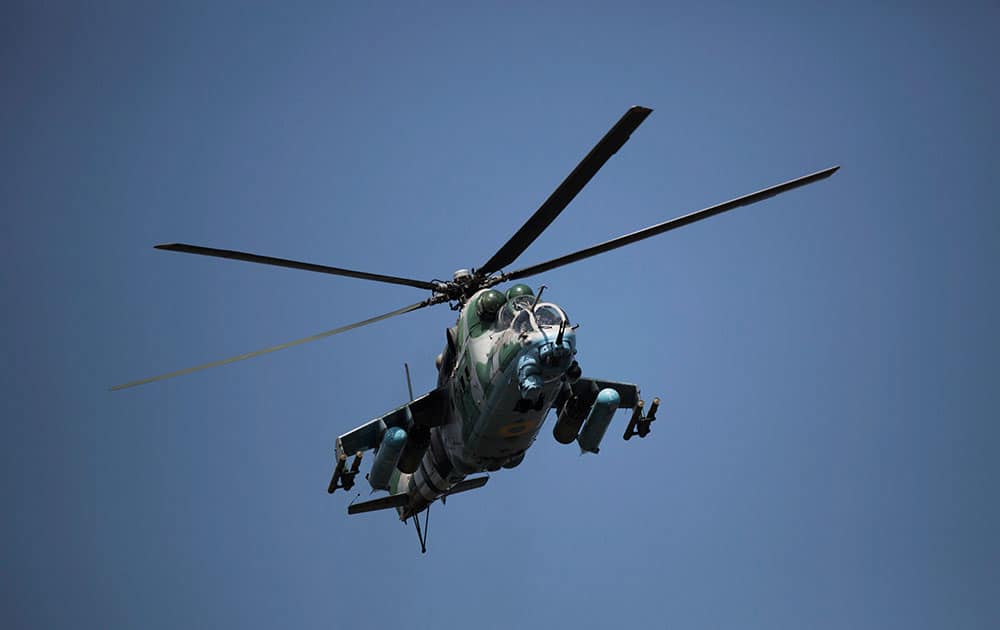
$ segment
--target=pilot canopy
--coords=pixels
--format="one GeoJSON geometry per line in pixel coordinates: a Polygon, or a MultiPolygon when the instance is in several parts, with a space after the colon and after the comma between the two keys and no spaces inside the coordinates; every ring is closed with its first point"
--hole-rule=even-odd
{"type": "Polygon", "coordinates": [[[500,312],[497,323],[499,329],[511,328],[519,334],[537,332],[551,333],[558,332],[559,327],[569,327],[569,319],[563,310],[555,304],[546,302],[534,305],[535,297],[524,295],[513,298],[500,312]]]}

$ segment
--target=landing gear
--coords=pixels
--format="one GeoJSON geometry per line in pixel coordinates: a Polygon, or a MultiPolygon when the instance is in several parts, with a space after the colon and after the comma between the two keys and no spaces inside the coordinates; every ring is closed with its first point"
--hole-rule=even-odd
{"type": "Polygon", "coordinates": [[[349,491],[353,486],[355,482],[354,480],[359,471],[362,457],[362,452],[358,450],[349,469],[345,470],[346,467],[347,455],[342,453],[338,453],[337,463],[328,487],[328,493],[332,494],[336,489],[340,488],[349,491]]]}
{"type": "Polygon", "coordinates": [[[650,424],[656,419],[655,416],[660,402],[660,398],[654,398],[646,415],[643,415],[644,402],[640,399],[634,408],[632,416],[624,433],[623,438],[628,441],[632,436],[637,435],[641,438],[645,437],[651,432],[650,424]]]}

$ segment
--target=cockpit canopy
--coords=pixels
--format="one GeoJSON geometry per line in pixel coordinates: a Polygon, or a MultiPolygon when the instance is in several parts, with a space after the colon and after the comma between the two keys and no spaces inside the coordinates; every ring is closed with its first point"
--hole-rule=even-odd
{"type": "Polygon", "coordinates": [[[568,327],[570,322],[564,311],[553,303],[540,303],[535,305],[535,297],[530,295],[520,295],[513,298],[500,310],[497,326],[502,329],[511,327],[519,334],[523,333],[540,332],[550,329],[557,329],[565,322],[568,327]]]}
{"type": "Polygon", "coordinates": [[[553,304],[548,303],[544,303],[538,305],[534,310],[535,319],[540,328],[545,328],[551,326],[560,326],[564,320],[568,324],[568,319],[563,311],[558,307],[553,304]]]}

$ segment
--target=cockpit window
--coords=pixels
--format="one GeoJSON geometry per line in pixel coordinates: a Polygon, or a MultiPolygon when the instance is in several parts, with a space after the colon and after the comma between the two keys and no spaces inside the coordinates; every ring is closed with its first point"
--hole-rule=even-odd
{"type": "Polygon", "coordinates": [[[546,329],[559,328],[564,322],[567,326],[570,322],[564,311],[554,304],[546,303],[535,305],[533,296],[519,296],[503,307],[498,315],[497,324],[501,329],[511,327],[517,334],[536,332],[546,329]]]}
{"type": "Polygon", "coordinates": [[[560,309],[551,304],[543,304],[536,307],[534,314],[537,322],[540,327],[557,326],[561,324],[566,319],[560,309]]]}
{"type": "Polygon", "coordinates": [[[529,309],[523,309],[518,312],[514,319],[512,324],[514,331],[520,334],[523,333],[529,333],[533,331],[534,327],[532,321],[531,313],[529,309]]]}
{"type": "Polygon", "coordinates": [[[502,330],[510,326],[513,319],[513,311],[510,304],[508,304],[501,309],[498,315],[498,327],[502,330]]]}
{"type": "Polygon", "coordinates": [[[511,302],[515,311],[519,311],[525,309],[530,309],[535,302],[535,298],[530,295],[518,295],[511,302]]]}
{"type": "Polygon", "coordinates": [[[517,314],[530,309],[534,303],[534,297],[530,295],[519,295],[508,301],[506,305],[501,310],[498,316],[498,324],[499,328],[503,329],[511,326],[517,314]]]}

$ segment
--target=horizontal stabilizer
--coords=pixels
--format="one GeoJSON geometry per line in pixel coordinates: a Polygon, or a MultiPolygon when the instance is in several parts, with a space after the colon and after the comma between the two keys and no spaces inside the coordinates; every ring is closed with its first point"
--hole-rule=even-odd
{"type": "Polygon", "coordinates": [[[456,484],[443,495],[448,496],[459,493],[479,488],[485,485],[489,479],[488,475],[470,479],[466,479],[456,484]]]}
{"type": "Polygon", "coordinates": [[[402,493],[359,503],[351,504],[348,508],[348,514],[350,515],[392,508],[398,508],[407,505],[409,501],[409,496],[405,493],[402,493]]]}

